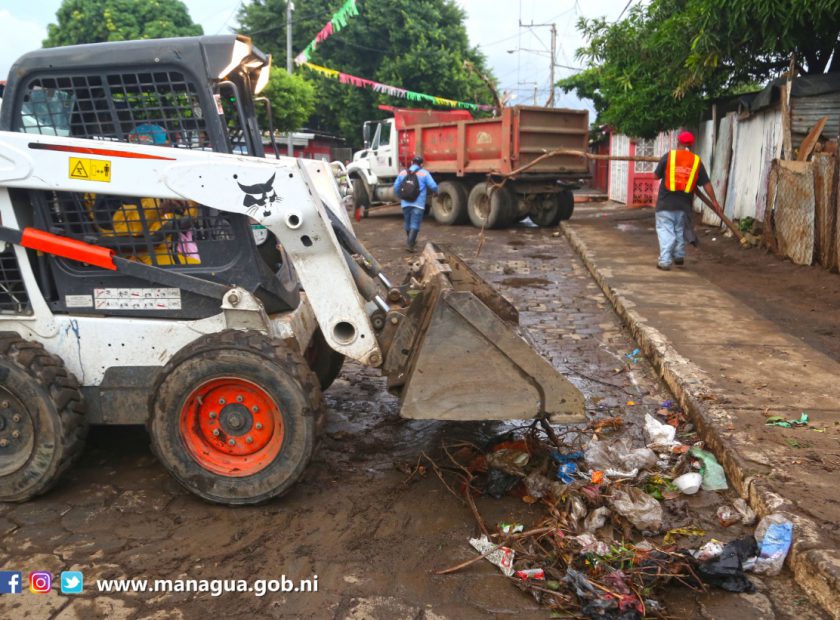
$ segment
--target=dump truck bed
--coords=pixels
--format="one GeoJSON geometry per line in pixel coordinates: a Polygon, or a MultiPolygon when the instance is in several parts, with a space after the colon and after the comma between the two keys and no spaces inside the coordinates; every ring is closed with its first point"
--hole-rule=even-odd
{"type": "MultiPolygon", "coordinates": [[[[398,138],[400,162],[406,162],[415,154],[422,154],[427,169],[434,173],[446,173],[460,175],[492,173],[505,174],[532,162],[541,155],[551,150],[566,148],[584,152],[588,145],[588,111],[521,106],[503,109],[500,117],[472,120],[450,118],[441,122],[428,121],[415,125],[419,119],[407,115],[408,111],[394,109],[398,138]]],[[[579,156],[560,155],[544,159],[528,170],[528,174],[547,174],[561,176],[578,176],[587,174],[587,162],[579,156]]]]}

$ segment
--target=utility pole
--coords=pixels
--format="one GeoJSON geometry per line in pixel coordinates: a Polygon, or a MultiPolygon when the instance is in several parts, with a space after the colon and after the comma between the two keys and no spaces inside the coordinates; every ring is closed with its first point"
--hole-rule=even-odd
{"type": "MultiPolygon", "coordinates": [[[[286,0],[286,42],[287,64],[287,72],[291,75],[293,71],[292,44],[292,12],[294,9],[294,3],[290,0],[286,0]]],[[[288,155],[293,156],[294,152],[293,147],[292,134],[291,129],[287,134],[287,139],[288,155]]]]}
{"type": "Polygon", "coordinates": [[[545,107],[554,107],[555,103],[555,67],[557,36],[556,24],[552,23],[551,26],[551,47],[550,70],[550,94],[545,107]]]}
{"type": "Polygon", "coordinates": [[[550,27],[551,31],[550,69],[550,93],[547,101],[545,107],[554,107],[555,101],[555,69],[558,65],[556,61],[557,33],[556,24],[554,23],[537,24],[533,23],[527,24],[523,24],[520,19],[519,24],[520,28],[524,27],[528,28],[541,27],[550,27]]]}

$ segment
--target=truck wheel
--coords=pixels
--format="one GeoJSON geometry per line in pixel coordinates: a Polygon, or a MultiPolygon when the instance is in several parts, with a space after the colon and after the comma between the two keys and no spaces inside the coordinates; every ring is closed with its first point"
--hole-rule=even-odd
{"type": "Polygon", "coordinates": [[[364,183],[361,179],[351,179],[354,211],[362,210],[362,215],[367,218],[370,206],[370,200],[366,189],[364,183]]]}
{"type": "Polygon", "coordinates": [[[322,391],[327,390],[332,384],[339,374],[344,362],[345,356],[333,350],[327,343],[320,329],[316,329],[304,355],[306,361],[310,369],[314,372],[318,379],[322,391]]]}
{"type": "Polygon", "coordinates": [[[161,371],[150,399],[150,420],[148,426],[153,449],[163,464],[186,489],[208,501],[232,505],[256,504],[281,495],[300,478],[314,450],[317,417],[321,410],[321,393],[317,379],[300,354],[258,332],[227,330],[200,339],[181,350],[161,371]]]}
{"type": "Polygon", "coordinates": [[[560,206],[560,221],[565,221],[571,219],[574,211],[574,198],[573,193],[569,190],[563,190],[558,195],[558,202],[560,206]]]}
{"type": "Polygon", "coordinates": [[[432,213],[436,221],[441,224],[446,225],[462,224],[467,222],[468,218],[467,207],[467,192],[465,187],[460,182],[444,181],[439,184],[439,188],[438,195],[433,198],[432,207],[432,213]]]}
{"type": "Polygon", "coordinates": [[[495,189],[492,193],[488,194],[488,184],[483,181],[474,186],[469,195],[468,202],[468,216],[474,227],[493,229],[508,226],[512,221],[513,216],[510,193],[506,188],[495,189]]]}
{"type": "Polygon", "coordinates": [[[561,207],[557,194],[545,194],[535,200],[530,215],[531,220],[537,225],[541,227],[549,227],[556,226],[559,222],[561,218],[561,207]]]}
{"type": "Polygon", "coordinates": [[[0,333],[0,501],[15,502],[25,501],[45,492],[55,484],[61,476],[81,455],[87,432],[87,421],[78,382],[58,357],[47,353],[41,344],[24,340],[14,333],[0,333]]]}

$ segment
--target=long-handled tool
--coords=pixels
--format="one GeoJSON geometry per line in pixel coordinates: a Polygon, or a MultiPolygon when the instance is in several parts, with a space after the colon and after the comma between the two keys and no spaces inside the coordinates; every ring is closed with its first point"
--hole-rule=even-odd
{"type": "Polygon", "coordinates": [[[718,210],[707,196],[698,188],[695,195],[709,208],[719,217],[739,241],[742,247],[748,248],[752,246],[752,243],[747,239],[736,225],[724,214],[722,210],[718,210]]]}

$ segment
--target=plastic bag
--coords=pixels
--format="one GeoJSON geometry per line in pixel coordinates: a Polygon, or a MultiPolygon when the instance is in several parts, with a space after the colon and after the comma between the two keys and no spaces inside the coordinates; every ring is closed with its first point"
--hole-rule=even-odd
{"type": "Polygon", "coordinates": [[[782,515],[774,514],[762,519],[756,531],[755,536],[760,548],[759,555],[754,568],[754,572],[771,576],[778,575],[781,570],[792,543],[793,524],[782,515]]]}
{"type": "Polygon", "coordinates": [[[743,562],[756,554],[756,543],[752,537],[746,537],[726,544],[718,556],[699,564],[697,571],[698,576],[705,582],[714,585],[731,592],[752,592],[756,589],[744,573],[743,562]]]}
{"type": "Polygon", "coordinates": [[[739,498],[733,501],[733,506],[740,516],[741,523],[748,526],[753,524],[756,518],[756,514],[747,504],[745,500],[739,498]]]}
{"type": "Polygon", "coordinates": [[[665,452],[670,452],[674,446],[680,445],[680,442],[675,440],[676,427],[661,423],[649,414],[645,414],[645,433],[648,439],[647,447],[656,451],[665,452]]]}
{"type": "Polygon", "coordinates": [[[623,437],[611,444],[597,440],[594,436],[585,450],[585,461],[591,470],[611,470],[630,474],[631,470],[637,470],[633,477],[637,474],[639,470],[655,466],[657,461],[657,455],[648,448],[632,448],[629,438],[623,437]]]}
{"type": "Polygon", "coordinates": [[[606,520],[610,513],[609,507],[600,507],[591,512],[584,520],[583,528],[585,532],[592,533],[604,526],[606,522],[606,520]]]}
{"type": "Polygon", "coordinates": [[[626,491],[614,491],[611,503],[615,511],[626,518],[637,528],[642,531],[657,532],[661,529],[663,516],[662,507],[658,501],[637,488],[631,487],[626,491]]]}
{"type": "Polygon", "coordinates": [[[514,573],[513,567],[514,555],[514,551],[508,547],[499,546],[488,540],[483,534],[480,538],[475,538],[469,539],[470,545],[481,554],[486,554],[485,559],[498,567],[505,576],[511,577],[514,573]]]}
{"type": "Polygon", "coordinates": [[[715,491],[728,489],[725,472],[715,458],[711,453],[694,446],[690,450],[690,454],[702,462],[701,473],[703,477],[702,489],[708,491],[715,491]]]}
{"type": "Polygon", "coordinates": [[[581,547],[581,554],[592,554],[600,556],[604,556],[609,554],[610,550],[609,546],[604,542],[597,539],[590,533],[585,533],[573,538],[581,547]]]}

